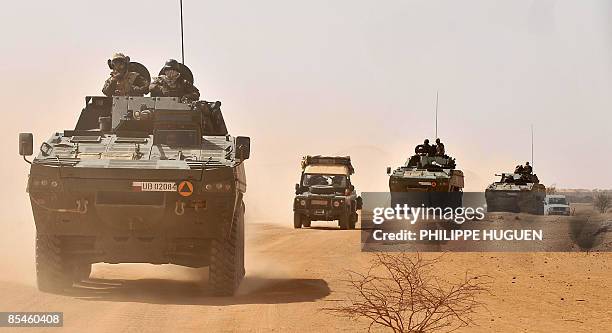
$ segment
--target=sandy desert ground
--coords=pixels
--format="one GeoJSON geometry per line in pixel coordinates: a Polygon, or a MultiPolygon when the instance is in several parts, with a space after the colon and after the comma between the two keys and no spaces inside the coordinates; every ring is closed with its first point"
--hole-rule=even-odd
{"type": "MultiPolygon", "coordinates": [[[[278,223],[250,223],[247,228],[247,275],[236,298],[213,298],[206,290],[206,269],[197,270],[169,265],[157,266],[128,264],[118,265],[96,264],[90,281],[83,282],[64,296],[40,293],[35,286],[32,242],[33,228],[27,224],[4,235],[1,247],[7,253],[0,258],[0,311],[64,311],[64,331],[77,332],[123,332],[218,331],[287,332],[364,331],[368,323],[333,317],[320,309],[337,303],[345,294],[345,269],[359,270],[367,267],[371,254],[360,252],[360,232],[335,230],[333,224],[320,222],[312,229],[293,230],[289,220],[283,227],[278,223]]],[[[461,277],[467,269],[474,274],[487,274],[493,278],[493,294],[482,298],[488,307],[480,312],[477,326],[464,329],[458,332],[612,332],[612,294],[609,287],[612,282],[612,253],[449,253],[437,272],[451,279],[461,277]]],[[[12,329],[12,331],[42,332],[46,329],[12,329]]]]}

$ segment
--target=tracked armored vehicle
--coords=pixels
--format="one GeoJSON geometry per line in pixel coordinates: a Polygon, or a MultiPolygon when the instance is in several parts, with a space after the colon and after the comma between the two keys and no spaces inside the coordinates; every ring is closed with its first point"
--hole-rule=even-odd
{"type": "MultiPolygon", "coordinates": [[[[61,292],[75,282],[88,277],[93,263],[132,263],[175,264],[190,267],[209,267],[209,283],[215,295],[233,295],[244,275],[244,194],[246,190],[244,162],[250,155],[250,138],[229,136],[218,102],[211,103],[203,101],[184,103],[173,97],[86,97],[86,104],[74,129],[52,134],[41,146],[32,162],[27,186],[36,226],[36,260],[38,288],[47,292],[61,292]]],[[[21,133],[20,138],[20,154],[25,158],[33,153],[33,134],[21,133]]]]}
{"type": "Polygon", "coordinates": [[[302,171],[299,183],[295,185],[296,195],[293,202],[294,220],[294,228],[310,227],[312,221],[329,221],[338,220],[338,224],[341,229],[354,229],[358,218],[357,210],[361,209],[362,204],[361,199],[356,193],[350,177],[354,172],[350,157],[328,156],[305,156],[302,161],[302,171]]]}
{"type": "Polygon", "coordinates": [[[418,145],[415,150],[415,154],[408,159],[404,165],[393,170],[387,166],[387,173],[389,177],[389,187],[391,194],[391,203],[393,207],[399,204],[406,204],[412,207],[417,207],[421,205],[428,207],[461,207],[464,184],[464,175],[462,171],[456,169],[456,160],[448,155],[438,156],[424,149],[423,145],[418,145]]]}
{"type": "Polygon", "coordinates": [[[497,175],[501,179],[489,185],[485,191],[485,195],[488,212],[502,212],[525,213],[541,215],[544,214],[544,200],[546,196],[546,187],[542,184],[540,184],[537,175],[526,173],[504,173],[497,175]]]}

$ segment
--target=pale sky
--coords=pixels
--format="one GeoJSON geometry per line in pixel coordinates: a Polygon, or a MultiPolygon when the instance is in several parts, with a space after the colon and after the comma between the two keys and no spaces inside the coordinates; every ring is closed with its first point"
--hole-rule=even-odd
{"type": "MultiPolygon", "coordinates": [[[[250,213],[264,219],[290,215],[293,184],[298,181],[300,157],[305,154],[352,154],[357,172],[353,180],[360,191],[381,191],[388,188],[385,166],[399,166],[425,137],[434,139],[434,108],[436,89],[440,93],[438,133],[466,176],[466,191],[482,191],[496,172],[511,171],[515,165],[530,160],[530,124],[535,126],[535,171],[544,184],[567,188],[612,188],[612,117],[611,6],[608,0],[576,1],[571,0],[439,1],[204,1],[184,0],[186,64],[192,69],[203,99],[221,101],[230,133],[252,137],[252,159],[247,162],[248,189],[247,204],[250,213]]],[[[27,165],[17,156],[17,132],[34,132],[36,147],[54,131],[73,128],[86,95],[98,95],[109,70],[105,61],[116,51],[124,52],[156,73],[168,57],[180,59],[178,1],[111,1],[11,1],[3,5],[0,20],[3,47],[0,84],[4,162],[0,170],[5,176],[2,202],[24,218],[32,218],[26,193],[27,165]]]]}

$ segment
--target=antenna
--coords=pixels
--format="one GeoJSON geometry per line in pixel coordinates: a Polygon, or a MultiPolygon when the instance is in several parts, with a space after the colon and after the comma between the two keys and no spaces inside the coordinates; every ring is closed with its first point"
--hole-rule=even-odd
{"type": "Polygon", "coordinates": [[[179,0],[180,10],[180,19],[181,37],[181,49],[182,61],[183,65],[185,63],[184,54],[184,48],[183,29],[183,11],[182,0],[179,0]]]}
{"type": "Polygon", "coordinates": [[[532,170],[534,167],[534,134],[533,123],[531,126],[531,160],[532,170]]]}
{"type": "Polygon", "coordinates": [[[436,96],[435,113],[435,136],[434,140],[438,138],[438,89],[436,92],[436,96]]]}

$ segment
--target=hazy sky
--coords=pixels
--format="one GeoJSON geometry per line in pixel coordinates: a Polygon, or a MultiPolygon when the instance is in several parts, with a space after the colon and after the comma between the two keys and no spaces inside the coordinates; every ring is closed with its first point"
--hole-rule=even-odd
{"type": "MultiPolygon", "coordinates": [[[[439,135],[466,174],[466,191],[480,191],[494,179],[493,173],[512,170],[515,165],[530,159],[530,124],[535,126],[535,171],[546,185],[575,188],[612,188],[611,80],[611,6],[609,1],[538,0],[474,1],[202,1],[184,0],[186,64],[191,68],[204,99],[221,101],[231,134],[252,136],[252,159],[247,162],[249,212],[265,217],[290,215],[292,186],[298,179],[300,157],[304,154],[352,154],[356,165],[355,185],[362,191],[387,189],[386,166],[399,166],[425,136],[434,139],[434,96],[439,89],[439,135]]],[[[0,65],[3,123],[2,172],[8,179],[4,184],[2,201],[21,216],[30,215],[26,192],[27,166],[17,156],[17,132],[33,131],[37,145],[54,131],[73,127],[87,95],[98,95],[109,70],[105,61],[116,51],[124,52],[156,73],[168,57],[180,58],[178,1],[13,1],[4,3],[0,18],[3,49],[0,65]]]]}

